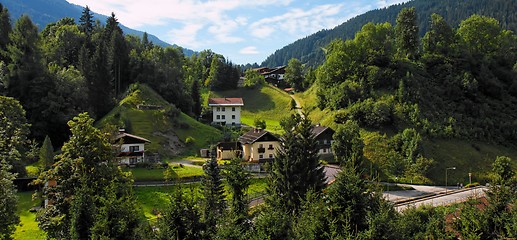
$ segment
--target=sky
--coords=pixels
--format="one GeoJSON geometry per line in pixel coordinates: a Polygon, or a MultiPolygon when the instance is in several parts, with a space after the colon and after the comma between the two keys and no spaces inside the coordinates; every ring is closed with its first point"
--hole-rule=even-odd
{"type": "Polygon", "coordinates": [[[67,0],[68,2],[88,7],[94,12],[109,16],[113,11],[119,22],[128,27],[155,35],[163,41],[196,51],[208,49],[223,55],[233,62],[238,64],[255,63],[259,64],[277,50],[299,39],[310,35],[322,29],[330,29],[342,23],[351,18],[371,10],[386,7],[406,0],[300,0],[144,0],[67,0]]]}

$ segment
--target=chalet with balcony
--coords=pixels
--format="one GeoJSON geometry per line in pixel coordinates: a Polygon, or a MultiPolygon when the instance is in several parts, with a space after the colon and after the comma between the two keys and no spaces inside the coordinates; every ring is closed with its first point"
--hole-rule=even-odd
{"type": "Polygon", "coordinates": [[[124,129],[121,129],[117,135],[114,139],[116,146],[120,146],[120,150],[117,157],[120,164],[133,165],[145,161],[145,144],[151,142],[143,137],[141,137],[127,133],[124,129]]]}
{"type": "Polygon", "coordinates": [[[312,130],[311,130],[314,137],[318,144],[319,152],[321,158],[326,159],[332,159],[333,155],[332,148],[331,146],[334,141],[333,138],[334,130],[328,127],[318,125],[314,126],[313,126],[312,130]]]}
{"type": "Polygon", "coordinates": [[[276,149],[280,146],[280,142],[278,138],[271,133],[267,131],[260,129],[253,129],[238,138],[242,146],[242,158],[246,161],[253,162],[257,162],[261,163],[273,160],[275,155],[276,149]]]}
{"type": "Polygon", "coordinates": [[[208,106],[211,107],[213,113],[212,124],[216,124],[230,126],[241,126],[241,109],[244,105],[242,98],[209,98],[208,102],[208,106]]]}

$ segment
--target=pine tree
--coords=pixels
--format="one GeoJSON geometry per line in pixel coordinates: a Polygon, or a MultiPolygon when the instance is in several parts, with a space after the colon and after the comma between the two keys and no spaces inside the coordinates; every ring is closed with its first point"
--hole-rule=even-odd
{"type": "Polygon", "coordinates": [[[418,55],[419,41],[419,37],[418,33],[419,31],[417,23],[417,17],[416,10],[413,6],[412,8],[406,8],[402,9],[398,15],[396,20],[397,24],[395,28],[396,38],[396,42],[399,56],[403,58],[416,59],[418,55]]]}
{"type": "Polygon", "coordinates": [[[203,197],[202,218],[207,228],[206,237],[213,236],[216,231],[216,224],[218,219],[222,214],[225,208],[224,195],[224,188],[223,186],[219,167],[217,163],[216,154],[215,148],[212,149],[211,159],[207,160],[203,167],[204,174],[202,182],[203,193],[203,197]]]}
{"type": "Polygon", "coordinates": [[[9,11],[0,2],[0,62],[3,61],[8,60],[8,58],[6,55],[7,46],[10,42],[9,35],[12,30],[9,11]]]}
{"type": "Polygon", "coordinates": [[[79,20],[80,30],[85,33],[88,39],[90,38],[92,33],[93,33],[94,25],[93,15],[88,6],[86,6],[83,10],[82,14],[79,20]]]}
{"type": "Polygon", "coordinates": [[[54,149],[51,142],[50,137],[46,136],[43,143],[39,153],[39,166],[41,170],[41,171],[45,171],[51,168],[54,162],[54,149]]]}
{"type": "Polygon", "coordinates": [[[246,197],[246,192],[250,184],[250,175],[241,165],[241,158],[233,158],[229,164],[225,168],[225,174],[231,195],[230,208],[234,217],[237,218],[242,218],[246,216],[248,211],[248,203],[246,197]]]}
{"type": "Polygon", "coordinates": [[[281,144],[272,163],[269,178],[269,184],[267,190],[269,196],[265,200],[272,206],[284,209],[289,212],[298,212],[301,202],[309,190],[317,192],[321,191],[325,185],[325,175],[322,167],[319,162],[319,157],[317,143],[312,133],[311,120],[304,118],[297,114],[293,114],[290,118],[282,120],[282,126],[285,132],[281,139],[281,144]]]}

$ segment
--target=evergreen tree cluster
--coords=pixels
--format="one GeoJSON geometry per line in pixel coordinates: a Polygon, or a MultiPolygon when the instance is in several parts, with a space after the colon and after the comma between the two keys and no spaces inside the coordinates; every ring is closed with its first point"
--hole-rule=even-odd
{"type": "Polygon", "coordinates": [[[240,76],[240,68],[221,56],[208,50],[187,58],[180,48],[156,46],[148,40],[148,35],[144,34],[142,38],[131,35],[125,35],[115,15],[108,17],[105,23],[95,22],[90,8],[85,7],[79,19],[65,18],[44,27],[40,32],[28,16],[24,15],[12,24],[8,10],[0,4],[0,94],[13,97],[20,101],[27,114],[32,136],[42,143],[47,134],[56,146],[61,146],[70,134],[66,122],[81,112],[88,111],[98,120],[113,108],[117,100],[123,98],[127,88],[133,83],[141,83],[149,85],[168,101],[185,113],[198,116],[201,112],[200,91],[204,84],[211,89],[225,90],[235,88],[240,76]]]}

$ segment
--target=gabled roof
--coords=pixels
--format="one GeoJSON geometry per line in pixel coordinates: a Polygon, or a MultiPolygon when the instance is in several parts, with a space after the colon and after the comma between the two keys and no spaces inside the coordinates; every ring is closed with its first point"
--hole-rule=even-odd
{"type": "Polygon", "coordinates": [[[217,144],[217,148],[220,150],[240,150],[241,148],[241,143],[239,142],[220,142],[217,144]]]}
{"type": "Polygon", "coordinates": [[[123,138],[124,139],[124,143],[143,143],[147,142],[150,143],[150,141],[142,137],[141,137],[124,132],[118,132],[120,133],[116,136],[115,136],[114,140],[117,141],[123,138]],[[126,141],[129,140],[131,141],[126,141]]]}
{"type": "Polygon", "coordinates": [[[326,131],[332,131],[332,135],[334,132],[331,128],[325,126],[315,125],[317,126],[313,126],[313,129],[312,127],[311,131],[313,134],[316,139],[320,134],[321,134],[326,131]]]}
{"type": "Polygon", "coordinates": [[[243,135],[239,137],[239,142],[243,144],[252,144],[258,141],[279,141],[279,139],[269,132],[261,129],[252,129],[243,135]]]}
{"type": "Polygon", "coordinates": [[[285,71],[286,66],[279,66],[281,67],[277,67],[269,71],[267,74],[271,74],[278,73],[282,74],[286,72],[285,71]]]}
{"type": "Polygon", "coordinates": [[[243,99],[241,98],[209,98],[208,101],[208,105],[211,106],[244,106],[243,99]]]}

